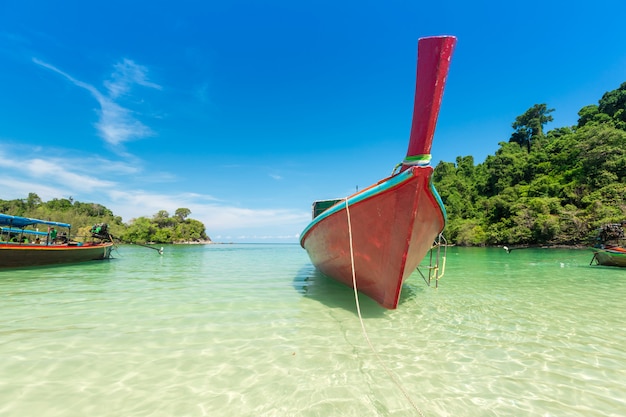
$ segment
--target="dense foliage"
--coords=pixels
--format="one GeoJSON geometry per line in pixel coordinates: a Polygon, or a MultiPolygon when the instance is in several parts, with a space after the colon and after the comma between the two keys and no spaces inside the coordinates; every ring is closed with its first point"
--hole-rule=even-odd
{"type": "Polygon", "coordinates": [[[172,217],[167,211],[161,210],[151,218],[141,217],[131,220],[130,224],[123,223],[122,218],[113,214],[111,210],[99,204],[93,203],[83,203],[69,199],[53,199],[45,203],[34,193],[30,193],[26,199],[6,200],[0,200],[0,213],[72,224],[72,238],[82,240],[91,236],[90,230],[94,224],[107,223],[109,232],[116,241],[127,243],[175,243],[211,241],[206,234],[204,224],[197,220],[187,218],[192,212],[186,208],[179,208],[172,217]]]}
{"type": "Polygon", "coordinates": [[[499,149],[482,163],[476,164],[471,156],[457,157],[456,162],[440,162],[435,169],[433,181],[446,207],[448,218],[445,234],[449,241],[462,245],[559,244],[576,245],[589,243],[595,235],[597,228],[604,223],[616,223],[626,219],[626,82],[617,89],[604,94],[597,105],[590,105],[580,109],[578,125],[558,128],[543,133],[543,126],[553,120],[545,104],[535,105],[516,119],[512,126],[514,130],[509,141],[499,143],[499,149]]]}
{"type": "Polygon", "coordinates": [[[145,217],[140,217],[133,220],[120,236],[123,241],[128,242],[140,243],[144,242],[165,243],[175,243],[209,241],[211,239],[206,235],[204,224],[197,220],[186,218],[191,213],[189,209],[183,208],[176,209],[175,216],[170,216],[167,211],[161,210],[150,219],[145,217]]]}

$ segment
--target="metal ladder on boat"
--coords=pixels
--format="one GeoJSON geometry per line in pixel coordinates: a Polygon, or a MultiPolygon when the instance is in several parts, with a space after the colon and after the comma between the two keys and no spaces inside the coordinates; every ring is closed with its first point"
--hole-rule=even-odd
{"type": "Polygon", "coordinates": [[[438,281],[445,275],[445,267],[447,252],[447,241],[441,232],[434,242],[429,252],[429,263],[426,268],[428,271],[427,277],[422,271],[419,265],[416,269],[422,277],[425,283],[430,287],[433,280],[435,283],[435,288],[438,288],[438,281]]]}

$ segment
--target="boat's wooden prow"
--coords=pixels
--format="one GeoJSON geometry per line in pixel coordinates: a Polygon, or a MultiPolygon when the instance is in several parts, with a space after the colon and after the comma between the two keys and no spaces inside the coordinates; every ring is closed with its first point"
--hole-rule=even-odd
{"type": "Polygon", "coordinates": [[[433,139],[451,58],[456,42],[456,38],[451,36],[421,38],[418,42],[418,56],[413,116],[407,155],[409,162],[412,158],[430,154],[433,139]]]}
{"type": "Polygon", "coordinates": [[[367,295],[386,308],[395,309],[398,304],[403,281],[413,273],[445,226],[445,209],[431,181],[430,151],[449,65],[456,38],[446,36],[419,39],[418,48],[418,64],[414,110],[408,153],[398,172],[344,199],[322,201],[313,206],[313,221],[302,232],[300,242],[307,252],[312,262],[322,273],[367,295]]]}

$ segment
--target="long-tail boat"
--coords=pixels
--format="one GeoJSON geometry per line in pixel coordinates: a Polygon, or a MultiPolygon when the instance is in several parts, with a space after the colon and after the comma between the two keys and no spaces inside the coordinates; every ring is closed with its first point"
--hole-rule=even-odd
{"type": "Polygon", "coordinates": [[[75,263],[110,258],[113,242],[106,230],[106,224],[96,225],[92,230],[92,241],[82,242],[77,242],[70,239],[71,225],[66,223],[0,214],[0,269],[75,263]],[[47,228],[47,231],[39,231],[39,227],[47,228]]]}
{"type": "Polygon", "coordinates": [[[626,243],[626,236],[624,230],[625,222],[617,223],[606,224],[600,227],[598,231],[597,241],[596,245],[592,248],[593,256],[590,264],[596,263],[598,265],[609,266],[626,267],[626,248],[624,247],[626,243]]]}
{"type": "Polygon", "coordinates": [[[403,282],[417,267],[430,250],[445,226],[446,219],[445,208],[431,181],[433,169],[430,165],[430,151],[452,53],[457,39],[451,36],[419,38],[415,98],[412,124],[407,155],[390,176],[373,185],[345,198],[332,200],[323,200],[313,203],[313,220],[301,233],[300,244],[307,252],[314,266],[325,275],[354,288],[373,299],[387,309],[397,309],[403,282]]]}

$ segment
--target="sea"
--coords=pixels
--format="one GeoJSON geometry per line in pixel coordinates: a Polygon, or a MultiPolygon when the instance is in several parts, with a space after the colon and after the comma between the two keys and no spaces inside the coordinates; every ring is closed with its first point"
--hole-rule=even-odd
{"type": "Polygon", "coordinates": [[[110,260],[64,266],[0,271],[0,417],[19,417],[354,416],[626,416],[626,269],[590,265],[592,254],[589,250],[557,249],[447,248],[444,273],[439,281],[428,284],[417,271],[404,283],[399,308],[390,311],[316,271],[298,244],[215,244],[165,246],[163,254],[142,246],[119,245],[110,260]]]}

